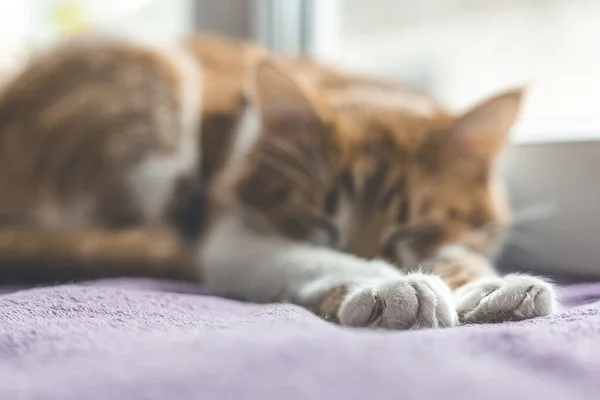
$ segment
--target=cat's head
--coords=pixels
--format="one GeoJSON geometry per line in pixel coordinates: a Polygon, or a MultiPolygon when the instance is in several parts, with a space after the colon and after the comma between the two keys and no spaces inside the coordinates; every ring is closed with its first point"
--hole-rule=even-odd
{"type": "Polygon", "coordinates": [[[507,141],[509,131],[519,110],[521,91],[511,91],[493,97],[458,116],[451,116],[431,98],[412,89],[340,74],[317,67],[284,64],[280,61],[266,60],[257,65],[252,93],[258,108],[260,131],[242,166],[234,191],[237,203],[263,227],[293,238],[327,246],[365,258],[384,258],[406,268],[431,255],[444,244],[461,244],[481,253],[497,248],[510,218],[507,199],[496,171],[497,158],[507,141]]]}

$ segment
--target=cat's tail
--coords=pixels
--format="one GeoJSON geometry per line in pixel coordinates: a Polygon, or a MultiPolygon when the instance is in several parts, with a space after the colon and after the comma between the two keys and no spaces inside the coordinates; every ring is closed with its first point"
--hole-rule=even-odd
{"type": "Polygon", "coordinates": [[[9,228],[0,230],[0,284],[28,284],[53,283],[115,277],[137,276],[183,280],[192,279],[194,274],[191,265],[191,258],[179,240],[169,232],[156,229],[140,229],[120,231],[74,230],[61,232],[49,231],[39,231],[9,228]]]}

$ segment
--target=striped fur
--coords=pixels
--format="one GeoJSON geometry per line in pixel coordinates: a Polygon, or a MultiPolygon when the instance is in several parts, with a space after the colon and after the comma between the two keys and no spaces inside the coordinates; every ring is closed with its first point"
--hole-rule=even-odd
{"type": "Polygon", "coordinates": [[[310,308],[322,316],[345,325],[393,328],[446,327],[462,322],[475,323],[530,318],[552,312],[554,299],[551,286],[538,278],[523,276],[500,278],[482,255],[499,247],[511,216],[495,168],[520,104],[520,90],[498,94],[461,115],[452,115],[431,97],[410,87],[330,69],[307,58],[278,60],[254,45],[195,35],[174,49],[154,49],[134,44],[99,41],[65,45],[39,57],[5,87],[0,102],[0,274],[17,279],[70,279],[128,274],[202,280],[207,286],[253,301],[289,301],[310,308]],[[43,273],[34,272],[41,258],[43,273]]]}

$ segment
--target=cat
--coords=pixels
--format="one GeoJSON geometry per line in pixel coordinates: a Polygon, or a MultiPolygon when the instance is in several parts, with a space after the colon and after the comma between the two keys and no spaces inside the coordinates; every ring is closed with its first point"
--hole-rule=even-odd
{"type": "Polygon", "coordinates": [[[242,87],[245,64],[262,52],[257,46],[205,35],[192,35],[172,46],[152,46],[138,42],[95,36],[69,40],[33,58],[19,74],[4,81],[0,98],[0,281],[32,283],[130,275],[136,275],[188,279],[190,258],[181,242],[195,235],[201,224],[202,181],[200,174],[208,175],[217,165],[218,148],[243,108],[242,87]],[[203,145],[215,150],[202,156],[203,145]]]}
{"type": "MultiPolygon", "coordinates": [[[[55,261],[61,266],[45,272],[53,279],[62,272],[68,280],[83,276],[138,275],[197,278],[210,288],[254,302],[289,301],[308,308],[324,318],[345,325],[400,329],[525,319],[552,313],[555,301],[552,286],[538,278],[522,275],[499,278],[481,253],[499,243],[508,215],[505,197],[495,180],[494,165],[518,110],[521,94],[516,91],[497,96],[455,119],[430,97],[407,87],[335,71],[306,58],[285,61],[266,56],[256,47],[193,37],[179,49],[176,63],[172,52],[116,43],[59,49],[33,63],[7,87],[0,101],[0,145],[4,150],[4,188],[12,193],[0,202],[4,216],[0,239],[0,256],[12,261],[43,256],[45,265],[55,261]],[[137,158],[130,163],[107,159],[106,164],[88,163],[106,152],[106,140],[117,135],[121,147],[130,142],[121,124],[140,93],[161,86],[172,108],[156,114],[155,96],[142,95],[143,112],[136,113],[134,121],[147,123],[159,115],[172,118],[175,129],[151,124],[144,129],[144,138],[170,139],[172,148],[194,150],[190,163],[180,164],[182,154],[175,152],[150,169],[139,168],[153,158],[156,148],[131,145],[137,158]],[[70,129],[52,130],[46,120],[57,100],[69,99],[57,76],[69,80],[67,87],[86,91],[97,107],[79,109],[83,96],[58,114],[71,119],[70,129]],[[61,179],[45,186],[36,174],[15,175],[21,158],[6,146],[10,142],[25,143],[18,153],[36,155],[35,170],[61,179]],[[100,83],[95,57],[106,57],[117,65],[114,76],[100,83]],[[20,126],[37,135],[59,131],[60,141],[16,140],[20,126]],[[132,87],[127,69],[137,67],[144,71],[155,63],[172,68],[154,70],[132,87]],[[101,141],[85,148],[69,146],[69,139],[95,133],[101,141]],[[116,91],[95,98],[90,83],[116,91]],[[182,135],[183,115],[192,116],[194,128],[182,135]],[[101,190],[105,178],[115,179],[107,192],[118,197],[116,201],[101,190]],[[108,116],[101,100],[119,100],[108,116]],[[204,95],[179,102],[183,92],[204,95]],[[246,93],[243,76],[250,70],[250,88],[246,93]],[[49,169],[48,156],[64,169],[49,169]],[[40,94],[53,94],[44,85],[63,94],[40,98],[40,94]],[[63,191],[41,197],[42,189],[63,191]],[[112,127],[90,133],[90,126],[112,127]],[[73,69],[78,66],[89,72],[91,77],[73,69]],[[169,160],[182,168],[165,168],[169,160]],[[205,193],[199,198],[195,195],[199,185],[205,193]],[[82,192],[87,203],[75,202],[82,192]],[[96,184],[94,172],[102,174],[96,184]]],[[[17,262],[17,276],[39,273],[39,268],[29,271],[17,262]]]]}
{"type": "Polygon", "coordinates": [[[401,329],[451,327],[461,323],[484,323],[527,319],[552,313],[556,305],[553,286],[543,279],[526,275],[499,276],[483,254],[500,246],[511,215],[497,168],[498,160],[519,110],[523,91],[513,90],[498,94],[459,116],[453,116],[429,96],[407,87],[337,72],[304,58],[295,61],[267,58],[257,64],[249,95],[252,99],[235,135],[227,161],[209,189],[207,228],[196,251],[201,279],[210,288],[253,302],[291,302],[310,309],[325,319],[347,326],[401,329]]]}

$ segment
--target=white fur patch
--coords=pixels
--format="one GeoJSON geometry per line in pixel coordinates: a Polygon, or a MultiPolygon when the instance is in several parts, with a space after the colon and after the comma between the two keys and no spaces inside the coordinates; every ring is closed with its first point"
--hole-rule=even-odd
{"type": "Polygon", "coordinates": [[[261,130],[259,113],[253,106],[247,106],[242,116],[238,122],[234,134],[233,143],[228,163],[231,164],[237,164],[242,158],[246,156],[258,139],[261,130]]]}
{"type": "Polygon", "coordinates": [[[469,257],[471,253],[468,249],[461,245],[457,244],[451,245],[446,245],[442,247],[436,254],[436,258],[442,260],[448,261],[457,260],[463,258],[469,257]]]}
{"type": "Polygon", "coordinates": [[[346,194],[343,193],[340,197],[336,215],[334,216],[333,221],[338,231],[339,237],[339,242],[337,245],[338,248],[345,248],[348,244],[350,239],[349,234],[351,228],[352,218],[352,205],[351,201],[346,194]]]}
{"type": "Polygon", "coordinates": [[[226,186],[239,175],[240,169],[244,168],[243,159],[247,156],[258,140],[261,132],[260,119],[258,111],[253,106],[247,106],[242,116],[237,124],[233,134],[233,141],[220,180],[226,186]]]}
{"type": "Polygon", "coordinates": [[[342,285],[353,287],[379,283],[400,277],[401,273],[391,265],[378,261],[369,261],[328,249],[288,240],[282,237],[262,235],[246,226],[242,219],[230,214],[214,225],[198,251],[198,260],[196,264],[200,266],[204,284],[211,289],[240,296],[246,300],[258,302],[287,301],[309,307],[327,290],[342,285]]]}
{"type": "Polygon", "coordinates": [[[337,287],[344,286],[348,289],[348,295],[344,300],[339,311],[340,322],[345,325],[358,326],[374,326],[397,329],[441,327],[455,326],[458,321],[450,289],[440,278],[421,274],[404,275],[394,267],[382,261],[368,261],[344,253],[292,241],[279,237],[264,236],[247,228],[242,220],[230,215],[215,225],[198,253],[198,260],[204,284],[214,290],[234,295],[253,302],[290,302],[308,307],[315,305],[324,293],[337,287]],[[376,321],[371,321],[372,315],[381,312],[376,321]]]}
{"type": "Polygon", "coordinates": [[[311,233],[308,240],[311,243],[319,246],[328,247],[336,249],[342,249],[346,248],[350,240],[349,236],[352,220],[352,203],[346,194],[341,194],[337,207],[337,211],[330,221],[334,225],[337,232],[337,238],[332,238],[332,233],[325,229],[317,227],[311,233]]]}
{"type": "Polygon", "coordinates": [[[339,315],[341,325],[358,326],[371,326],[395,329],[433,328],[453,327],[458,324],[458,318],[450,289],[439,277],[415,273],[397,279],[384,282],[376,286],[365,286],[349,294],[342,304],[339,315]]]}
{"type": "Polygon", "coordinates": [[[412,249],[407,241],[399,241],[395,246],[396,255],[398,260],[400,260],[400,265],[404,268],[412,268],[418,266],[419,259],[415,253],[412,249]]]}
{"type": "Polygon", "coordinates": [[[309,242],[318,246],[327,247],[335,247],[338,245],[332,241],[331,233],[325,229],[321,228],[316,228],[309,234],[308,241],[309,242]]]}
{"type": "Polygon", "coordinates": [[[158,221],[162,215],[165,208],[174,194],[177,179],[194,172],[199,164],[201,155],[198,151],[198,146],[200,127],[202,96],[202,78],[198,62],[182,48],[172,48],[162,53],[168,61],[181,73],[181,83],[179,96],[181,129],[180,141],[175,154],[149,156],[132,171],[131,179],[132,185],[137,194],[147,221],[152,222],[158,221]]]}
{"type": "Polygon", "coordinates": [[[483,278],[467,284],[455,291],[457,309],[465,323],[476,323],[499,322],[528,319],[552,314],[557,306],[554,290],[551,284],[538,277],[526,275],[513,274],[501,278],[497,277],[483,278]]]}

